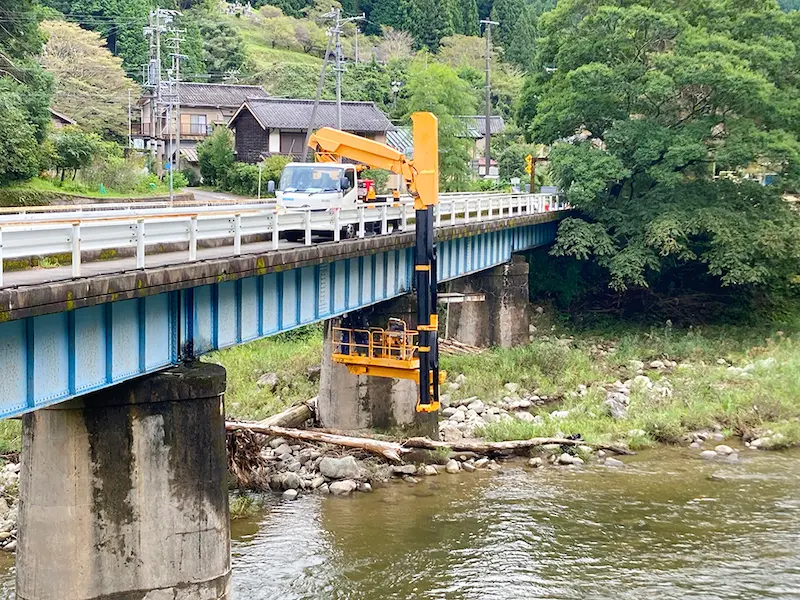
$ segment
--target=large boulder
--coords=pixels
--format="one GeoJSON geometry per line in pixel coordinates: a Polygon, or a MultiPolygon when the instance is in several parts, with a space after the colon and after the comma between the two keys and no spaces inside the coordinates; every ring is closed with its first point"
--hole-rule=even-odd
{"type": "Polygon", "coordinates": [[[273,392],[278,386],[279,382],[279,376],[275,373],[265,373],[259,377],[256,383],[258,387],[263,388],[267,388],[273,392]]]}
{"type": "Polygon", "coordinates": [[[331,494],[336,495],[348,495],[357,489],[358,485],[355,481],[350,480],[334,481],[329,486],[329,490],[331,494]]]}
{"type": "Polygon", "coordinates": [[[333,479],[356,479],[361,475],[361,471],[354,457],[350,456],[346,456],[341,458],[324,457],[319,465],[319,470],[323,476],[333,479]]]}
{"type": "Polygon", "coordinates": [[[613,418],[618,420],[623,419],[627,416],[628,409],[630,404],[630,398],[625,394],[618,392],[609,392],[604,403],[604,404],[609,415],[613,418]]]}

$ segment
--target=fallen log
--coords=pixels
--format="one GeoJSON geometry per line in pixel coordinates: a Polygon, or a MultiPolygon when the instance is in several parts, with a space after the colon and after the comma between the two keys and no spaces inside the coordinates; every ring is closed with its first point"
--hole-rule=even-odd
{"type": "Polygon", "coordinates": [[[259,426],[276,426],[293,428],[302,426],[307,421],[313,418],[315,413],[314,409],[316,400],[315,398],[308,401],[292,406],[278,414],[269,417],[258,422],[259,426]]]}
{"type": "Polygon", "coordinates": [[[525,440],[516,440],[500,442],[464,441],[449,442],[435,441],[428,438],[418,437],[403,441],[403,446],[407,448],[419,448],[432,450],[447,449],[456,452],[474,452],[480,454],[510,452],[539,446],[555,444],[570,446],[586,445],[596,450],[605,450],[624,455],[633,455],[633,452],[625,448],[611,445],[590,443],[583,440],[576,440],[560,438],[532,438],[525,440]]]}
{"type": "Polygon", "coordinates": [[[362,449],[381,456],[393,463],[402,463],[401,455],[412,451],[399,443],[377,440],[369,438],[358,438],[325,433],[312,430],[291,429],[278,426],[267,426],[256,423],[249,423],[227,422],[225,430],[232,431],[247,430],[264,435],[285,437],[307,441],[337,445],[345,447],[362,449]]]}
{"type": "Polygon", "coordinates": [[[397,442],[329,433],[317,430],[302,430],[251,423],[227,422],[225,428],[229,431],[245,430],[266,435],[277,436],[362,449],[382,456],[393,462],[402,462],[401,455],[411,452],[411,448],[432,450],[445,449],[455,452],[473,452],[479,454],[507,453],[539,446],[554,444],[569,446],[585,445],[597,450],[601,449],[624,455],[631,455],[635,453],[625,448],[611,445],[589,443],[585,441],[560,438],[536,438],[499,442],[466,441],[448,442],[436,441],[422,437],[410,438],[401,443],[397,442]]]}

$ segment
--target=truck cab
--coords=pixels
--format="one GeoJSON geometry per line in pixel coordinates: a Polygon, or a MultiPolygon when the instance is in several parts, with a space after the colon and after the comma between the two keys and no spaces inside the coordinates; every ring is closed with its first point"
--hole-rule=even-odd
{"type": "Polygon", "coordinates": [[[359,189],[356,165],[335,163],[289,163],[283,170],[276,195],[278,205],[283,208],[294,209],[328,210],[334,208],[351,208],[356,206],[359,200],[359,189]]]}

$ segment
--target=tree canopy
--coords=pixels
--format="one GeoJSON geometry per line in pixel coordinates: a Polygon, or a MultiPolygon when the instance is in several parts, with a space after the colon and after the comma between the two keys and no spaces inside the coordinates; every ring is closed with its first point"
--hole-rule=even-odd
{"type": "Polygon", "coordinates": [[[648,286],[662,274],[700,267],[704,276],[726,286],[761,286],[789,279],[800,263],[800,220],[781,198],[780,187],[765,187],[745,180],[749,172],[778,172],[783,186],[796,184],[800,167],[800,14],[781,12],[773,0],[672,0],[668,2],[595,0],[560,0],[556,8],[539,19],[543,41],[538,50],[538,71],[527,83],[525,95],[529,137],[553,146],[549,168],[581,215],[562,222],[554,252],[583,259],[592,258],[608,271],[611,287],[648,286]]]}
{"type": "Polygon", "coordinates": [[[45,139],[50,117],[48,109],[51,95],[52,81],[35,60],[42,48],[43,38],[38,28],[38,13],[32,0],[0,0],[0,21],[3,25],[0,29],[0,186],[16,180],[27,179],[37,174],[42,162],[42,143],[45,139]]]}
{"type": "Polygon", "coordinates": [[[121,138],[127,135],[127,106],[130,93],[134,102],[138,99],[139,90],[135,83],[125,75],[121,59],[112,55],[98,33],[83,29],[75,24],[62,21],[44,21],[41,27],[48,37],[41,61],[47,71],[53,75],[56,85],[53,107],[73,119],[84,129],[106,136],[110,135],[121,138]]]}

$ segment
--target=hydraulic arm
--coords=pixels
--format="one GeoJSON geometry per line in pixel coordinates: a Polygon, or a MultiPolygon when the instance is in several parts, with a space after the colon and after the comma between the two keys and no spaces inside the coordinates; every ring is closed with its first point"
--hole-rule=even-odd
{"type": "Polygon", "coordinates": [[[433,412],[439,409],[439,386],[445,374],[439,371],[438,348],[437,284],[436,257],[433,224],[433,208],[438,202],[438,119],[431,113],[421,112],[412,114],[414,145],[414,159],[407,159],[403,153],[381,143],[331,128],[323,128],[310,137],[309,143],[319,161],[330,162],[345,158],[374,168],[388,170],[403,177],[414,200],[416,236],[415,251],[415,286],[417,294],[418,331],[407,331],[404,324],[400,327],[396,321],[385,330],[340,329],[340,339],[334,341],[333,359],[346,365],[351,372],[376,376],[415,379],[419,384],[418,412],[433,412]]]}

